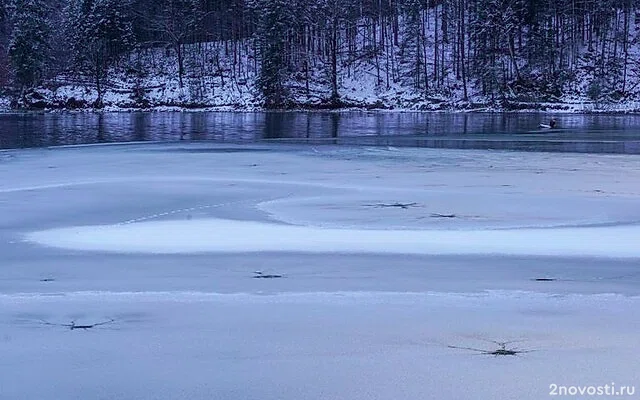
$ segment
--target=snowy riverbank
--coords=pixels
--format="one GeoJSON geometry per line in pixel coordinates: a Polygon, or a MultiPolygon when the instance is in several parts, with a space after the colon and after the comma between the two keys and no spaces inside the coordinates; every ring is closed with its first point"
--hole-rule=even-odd
{"type": "MultiPolygon", "coordinates": [[[[260,98],[249,86],[239,93],[232,91],[219,96],[196,100],[191,99],[186,90],[175,87],[168,89],[150,89],[144,102],[137,101],[134,97],[134,91],[130,89],[107,89],[100,108],[92,107],[97,98],[95,91],[83,86],[64,86],[54,90],[40,88],[29,94],[27,102],[17,103],[7,96],[0,96],[0,112],[24,110],[57,112],[62,111],[115,112],[148,111],[239,111],[244,112],[265,111],[260,98]]],[[[301,98],[284,110],[297,111],[344,111],[355,110],[409,112],[545,112],[558,114],[621,113],[640,113],[640,102],[635,100],[615,102],[595,102],[587,98],[569,98],[554,102],[492,102],[479,97],[466,101],[460,99],[444,97],[410,101],[392,91],[388,93],[346,95],[341,101],[340,106],[301,98]]]]}

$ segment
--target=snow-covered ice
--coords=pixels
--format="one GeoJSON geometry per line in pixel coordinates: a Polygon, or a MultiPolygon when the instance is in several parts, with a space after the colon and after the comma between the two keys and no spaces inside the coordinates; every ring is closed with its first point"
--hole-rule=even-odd
{"type": "Polygon", "coordinates": [[[65,228],[33,233],[27,237],[37,243],[72,249],[101,251],[167,253],[285,251],[292,252],[338,252],[412,254],[486,254],[621,257],[640,258],[640,226],[548,229],[490,230],[477,231],[461,230],[370,230],[315,228],[217,219],[204,219],[195,221],[144,222],[128,225],[65,228]]]}
{"type": "Polygon", "coordinates": [[[427,399],[541,399],[549,396],[550,385],[640,385],[637,352],[640,347],[640,232],[640,156],[624,156],[322,146],[177,144],[150,144],[9,151],[0,166],[0,399],[427,399]],[[496,341],[523,352],[515,356],[492,356],[450,346],[496,351],[496,341]],[[256,271],[283,276],[279,279],[256,279],[256,271]],[[73,326],[104,324],[87,329],[69,329],[73,326]]]}

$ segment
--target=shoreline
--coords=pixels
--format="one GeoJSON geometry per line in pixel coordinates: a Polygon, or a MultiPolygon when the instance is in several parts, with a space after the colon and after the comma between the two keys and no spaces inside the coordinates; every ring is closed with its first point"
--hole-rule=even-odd
{"type": "Polygon", "coordinates": [[[465,101],[457,99],[440,102],[421,102],[405,108],[400,104],[386,104],[379,100],[370,102],[348,99],[341,100],[340,104],[299,102],[283,108],[268,108],[258,105],[242,103],[213,104],[171,103],[164,104],[161,100],[156,105],[146,106],[133,103],[110,102],[99,108],[89,106],[87,100],[78,101],[74,98],[44,99],[34,102],[32,106],[24,107],[15,107],[8,96],[0,96],[0,113],[22,113],[27,112],[40,113],[97,113],[112,112],[116,113],[139,112],[227,112],[250,113],[283,112],[330,113],[360,112],[401,113],[429,113],[462,114],[466,113],[509,114],[529,113],[550,114],[606,114],[617,115],[640,114],[640,101],[631,101],[616,103],[596,103],[591,100],[562,102],[507,102],[505,106],[497,102],[465,101]]]}
{"type": "Polygon", "coordinates": [[[229,108],[222,106],[200,107],[202,108],[172,106],[157,106],[159,107],[143,108],[108,107],[100,108],[24,108],[20,109],[0,108],[0,114],[49,114],[62,113],[66,114],[81,113],[170,113],[174,112],[183,113],[201,113],[205,112],[218,113],[391,113],[414,114],[543,114],[550,115],[554,114],[571,115],[640,115],[640,108],[620,109],[616,110],[606,109],[579,110],[553,109],[522,109],[516,110],[489,108],[464,109],[420,110],[404,108],[374,108],[358,107],[336,108],[284,108],[280,109],[252,108],[229,108]]]}

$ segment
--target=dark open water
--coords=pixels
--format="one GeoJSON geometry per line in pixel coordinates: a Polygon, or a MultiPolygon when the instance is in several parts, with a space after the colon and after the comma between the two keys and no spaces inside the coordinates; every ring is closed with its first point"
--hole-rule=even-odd
{"type": "Polygon", "coordinates": [[[318,112],[243,113],[221,112],[136,112],[131,113],[98,113],[0,114],[0,149],[116,142],[145,141],[176,141],[182,136],[187,140],[204,140],[224,142],[253,142],[268,141],[302,143],[459,148],[502,149],[537,151],[568,151],[640,154],[640,115],[557,115],[558,129],[546,130],[538,128],[539,123],[548,121],[548,114],[456,114],[365,112],[326,113],[318,112]]]}

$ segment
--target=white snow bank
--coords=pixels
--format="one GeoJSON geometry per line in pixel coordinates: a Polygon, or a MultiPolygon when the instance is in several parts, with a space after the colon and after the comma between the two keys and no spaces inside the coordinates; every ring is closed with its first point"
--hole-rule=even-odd
{"type": "Polygon", "coordinates": [[[108,226],[88,226],[53,229],[26,234],[27,240],[49,246],[80,250],[139,253],[250,252],[276,251],[293,252],[382,253],[403,254],[488,254],[578,256],[640,258],[640,226],[623,226],[541,229],[495,230],[378,230],[332,229],[217,219],[202,219],[187,221],[160,221],[108,226]]]}

